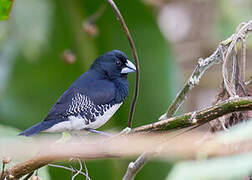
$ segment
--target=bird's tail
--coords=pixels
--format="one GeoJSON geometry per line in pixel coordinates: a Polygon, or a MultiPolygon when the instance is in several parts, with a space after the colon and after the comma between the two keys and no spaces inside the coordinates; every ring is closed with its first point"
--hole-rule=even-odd
{"type": "Polygon", "coordinates": [[[27,129],[18,135],[28,136],[32,136],[37,134],[45,130],[50,128],[51,127],[55,124],[55,121],[52,121],[48,120],[50,121],[42,121],[42,122],[35,125],[27,129]]]}

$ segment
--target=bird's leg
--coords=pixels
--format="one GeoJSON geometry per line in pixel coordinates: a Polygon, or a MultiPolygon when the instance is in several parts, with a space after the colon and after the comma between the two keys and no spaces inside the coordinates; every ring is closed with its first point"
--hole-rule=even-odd
{"type": "Polygon", "coordinates": [[[96,130],[91,128],[85,128],[86,131],[98,134],[104,136],[109,137],[113,136],[111,134],[101,131],[96,130]]]}
{"type": "Polygon", "coordinates": [[[116,135],[112,135],[108,133],[101,131],[96,130],[91,128],[85,128],[86,131],[99,134],[100,135],[108,137],[116,137],[124,134],[128,134],[131,130],[131,128],[129,127],[124,128],[121,132],[120,132],[116,135]]]}
{"type": "Polygon", "coordinates": [[[71,134],[68,132],[62,132],[62,135],[60,139],[56,141],[56,143],[63,144],[70,140],[71,138],[71,134]]]}

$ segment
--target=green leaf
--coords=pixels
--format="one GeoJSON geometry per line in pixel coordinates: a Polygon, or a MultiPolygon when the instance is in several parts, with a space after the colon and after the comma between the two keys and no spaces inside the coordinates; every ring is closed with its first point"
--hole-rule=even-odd
{"type": "Polygon", "coordinates": [[[10,13],[13,1],[11,0],[0,0],[0,20],[7,20],[9,17],[9,13],[10,13]]]}

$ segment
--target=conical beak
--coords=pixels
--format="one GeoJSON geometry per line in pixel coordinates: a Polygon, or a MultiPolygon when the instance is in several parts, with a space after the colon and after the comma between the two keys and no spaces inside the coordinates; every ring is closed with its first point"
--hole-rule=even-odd
{"type": "Polygon", "coordinates": [[[127,66],[123,68],[121,72],[121,74],[127,74],[133,72],[137,71],[136,70],[136,67],[135,66],[131,61],[127,60],[126,65],[127,66]]]}

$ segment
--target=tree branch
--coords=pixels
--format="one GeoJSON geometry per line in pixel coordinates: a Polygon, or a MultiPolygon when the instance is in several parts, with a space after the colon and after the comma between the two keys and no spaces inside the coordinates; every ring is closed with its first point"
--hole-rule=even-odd
{"type": "MultiPolygon", "coordinates": [[[[222,116],[233,112],[251,110],[252,106],[252,97],[245,97],[241,98],[237,98],[224,101],[219,104],[216,105],[205,109],[200,111],[191,112],[183,115],[170,118],[163,120],[150,124],[142,126],[132,129],[131,133],[146,132],[163,131],[167,131],[177,129],[185,128],[191,126],[196,126],[205,123],[222,116]]],[[[146,153],[143,153],[142,155],[138,157],[135,161],[130,163],[126,172],[124,176],[123,180],[133,180],[136,175],[151,157],[146,155],[146,153]]]]}
{"type": "Polygon", "coordinates": [[[214,106],[209,107],[203,110],[187,113],[183,115],[170,118],[150,124],[142,126],[132,129],[131,133],[142,132],[166,131],[169,130],[185,128],[191,126],[203,124],[217,118],[230,113],[235,112],[250,110],[252,109],[252,97],[238,97],[240,98],[235,98],[224,101],[214,106]]]}
{"type": "MultiPolygon", "coordinates": [[[[146,133],[143,137],[138,138],[133,134],[137,135],[141,132],[155,132],[175,129],[202,124],[229,113],[240,111],[252,110],[252,97],[241,97],[228,100],[200,111],[191,112],[184,115],[171,118],[154,123],[134,128],[130,133],[129,139],[125,140],[121,137],[108,140],[99,138],[99,142],[93,139],[89,140],[85,140],[86,143],[81,142],[69,144],[63,144],[52,148],[47,144],[40,144],[40,147],[46,147],[46,150],[41,150],[42,154],[36,156],[24,162],[13,166],[5,171],[3,177],[9,179],[9,177],[16,179],[25,175],[56,160],[65,160],[71,157],[78,157],[86,159],[93,159],[113,157],[128,156],[136,155],[157,146],[160,141],[160,137],[156,137],[152,133],[149,137],[146,133]],[[130,147],[135,147],[135,149],[129,148],[130,147]]],[[[130,179],[129,176],[133,177],[136,173],[144,164],[148,159],[145,155],[139,159],[144,159],[144,161],[137,161],[137,163],[131,164],[128,170],[131,173],[126,173],[124,180],[130,179]]],[[[166,146],[177,146],[171,142],[166,142],[171,144],[166,146]]],[[[13,147],[8,147],[8,149],[16,149],[13,147]]],[[[29,147],[25,147],[26,149],[30,149],[29,147]]],[[[171,152],[176,152],[177,149],[171,152]]],[[[196,147],[194,151],[196,151],[196,147]]]]}
{"type": "MultiPolygon", "coordinates": [[[[241,23],[237,28],[239,31],[224,41],[221,42],[216,50],[213,54],[208,57],[204,59],[199,59],[197,65],[192,74],[181,90],[177,95],[168,109],[167,112],[160,117],[159,120],[164,120],[168,118],[173,116],[179,108],[184,102],[189,91],[193,89],[196,85],[198,85],[201,78],[205,71],[213,65],[213,64],[218,63],[222,60],[225,64],[226,63],[226,59],[227,57],[230,53],[234,45],[239,39],[239,38],[242,39],[243,51],[242,56],[243,54],[243,69],[245,72],[245,62],[244,58],[246,49],[245,42],[245,38],[248,33],[252,31],[252,22],[251,20],[246,23],[241,23]]],[[[137,166],[133,166],[135,167],[135,171],[131,171],[130,172],[129,167],[124,177],[128,177],[127,178],[123,180],[133,180],[136,174],[144,165],[148,160],[148,159],[143,153],[135,162],[131,162],[132,167],[134,163],[139,165],[137,166]],[[139,169],[136,168],[139,167],[139,169]],[[138,164],[140,163],[141,165],[138,164]]],[[[225,77],[223,73],[223,77],[225,81],[225,77]]]]}
{"type": "MultiPolygon", "coordinates": [[[[197,65],[192,74],[172,103],[169,107],[166,113],[160,117],[160,120],[165,119],[166,119],[173,116],[179,108],[184,102],[189,91],[197,85],[198,85],[201,78],[205,71],[210,68],[213,64],[217,64],[221,62],[222,59],[225,63],[227,59],[227,58],[231,52],[231,51],[239,39],[240,40],[245,41],[245,37],[246,37],[248,33],[252,31],[252,20],[250,21],[241,23],[238,27],[238,28],[237,32],[225,40],[220,43],[218,47],[213,54],[208,57],[204,59],[200,58],[197,65]]],[[[243,47],[242,58],[244,63],[243,64],[243,68],[244,72],[245,66],[246,45],[244,42],[242,43],[243,47]]],[[[222,77],[225,77],[224,73],[222,77]]]]}
{"type": "MultiPolygon", "coordinates": [[[[198,61],[198,63],[190,77],[181,90],[177,95],[170,106],[169,107],[166,113],[162,115],[159,119],[160,121],[168,119],[168,118],[173,116],[179,108],[184,102],[189,91],[193,89],[196,85],[198,85],[201,78],[205,71],[209,68],[214,64],[216,64],[220,62],[222,58],[222,54],[224,50],[223,45],[219,45],[218,47],[213,54],[208,57],[204,59],[200,58],[198,61]]],[[[124,180],[133,180],[137,172],[141,171],[140,170],[144,165],[150,158],[145,156],[144,152],[142,155],[137,158],[135,162],[131,162],[128,167],[127,171],[124,177],[124,180]],[[133,169],[130,167],[134,167],[134,170],[130,170],[133,169]],[[136,164],[138,165],[133,165],[136,164]]],[[[138,128],[134,129],[134,130],[138,131],[138,128]]],[[[227,44],[230,42],[226,43],[227,44]]]]}
{"type": "Polygon", "coordinates": [[[123,178],[123,180],[130,180],[134,179],[135,176],[142,168],[150,158],[146,153],[144,153],[140,155],[135,162],[133,162],[129,163],[127,170],[123,178]]]}
{"type": "Polygon", "coordinates": [[[35,170],[40,168],[46,165],[55,160],[57,160],[53,157],[47,156],[46,157],[42,156],[36,156],[26,161],[13,166],[5,171],[5,172],[2,179],[0,180],[9,179],[18,179],[25,175],[35,171],[35,170]]]}
{"type": "Polygon", "coordinates": [[[208,57],[204,59],[200,58],[198,61],[197,65],[194,70],[192,74],[188,80],[184,85],[182,89],[177,95],[165,114],[161,116],[159,120],[163,120],[173,116],[179,108],[184,102],[189,91],[195,87],[197,85],[198,85],[201,78],[205,71],[210,68],[213,64],[216,64],[220,62],[222,58],[221,53],[223,50],[223,46],[219,45],[218,47],[213,54],[208,57]]]}

